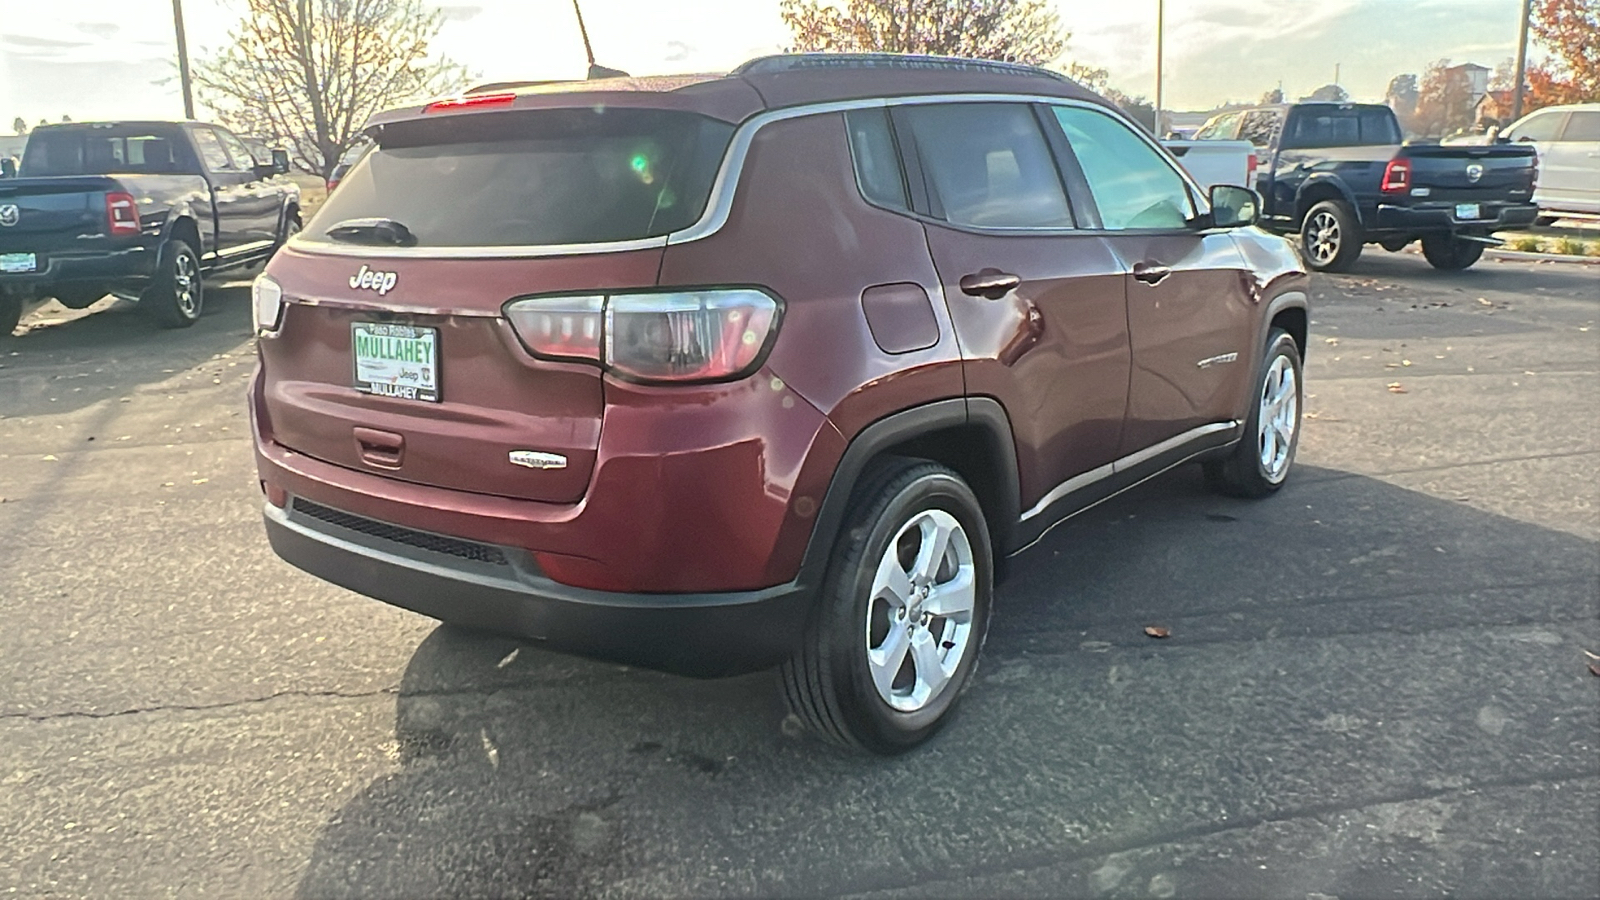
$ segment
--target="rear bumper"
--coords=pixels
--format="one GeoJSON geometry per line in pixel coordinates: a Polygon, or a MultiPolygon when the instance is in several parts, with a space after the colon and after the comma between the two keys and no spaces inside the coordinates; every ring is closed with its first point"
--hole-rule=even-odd
{"type": "Polygon", "coordinates": [[[1446,231],[1457,232],[1485,233],[1523,227],[1532,224],[1538,215],[1538,207],[1532,203],[1507,205],[1483,204],[1482,211],[1487,218],[1472,220],[1455,219],[1453,206],[1410,207],[1387,204],[1379,204],[1371,231],[1413,233],[1446,231]]]}
{"type": "Polygon", "coordinates": [[[60,287],[97,286],[110,290],[137,291],[148,285],[156,266],[156,250],[141,245],[114,250],[62,252],[39,252],[43,268],[33,273],[0,273],[0,290],[26,294],[49,295],[51,289],[60,287]]]}
{"type": "Polygon", "coordinates": [[[541,574],[530,553],[519,549],[448,538],[359,517],[291,498],[286,509],[266,504],[265,523],[270,543],[280,557],[309,573],[348,589],[458,626],[513,635],[568,652],[697,677],[717,677],[769,668],[786,658],[801,638],[809,608],[809,593],[796,582],[753,591],[697,594],[636,594],[595,591],[559,584],[541,574]]]}

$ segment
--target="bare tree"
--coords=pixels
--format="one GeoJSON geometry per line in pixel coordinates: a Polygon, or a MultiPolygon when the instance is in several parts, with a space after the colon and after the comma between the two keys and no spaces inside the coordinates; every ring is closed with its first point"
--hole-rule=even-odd
{"type": "Polygon", "coordinates": [[[16,135],[24,135],[28,132],[29,128],[25,119],[19,116],[13,120],[13,130],[16,135]]]}
{"type": "Polygon", "coordinates": [[[374,112],[459,89],[467,73],[449,59],[432,57],[429,49],[443,22],[442,14],[425,8],[420,0],[246,0],[247,9],[225,50],[198,65],[195,78],[202,101],[217,111],[221,122],[240,132],[285,143],[297,168],[326,177],[374,112]]]}
{"type": "Polygon", "coordinates": [[[876,51],[932,54],[1009,61],[1043,65],[1059,59],[1070,35],[1061,27],[1058,12],[1045,0],[846,0],[842,8],[829,0],[782,0],[779,13],[794,34],[796,51],[876,51]]]}

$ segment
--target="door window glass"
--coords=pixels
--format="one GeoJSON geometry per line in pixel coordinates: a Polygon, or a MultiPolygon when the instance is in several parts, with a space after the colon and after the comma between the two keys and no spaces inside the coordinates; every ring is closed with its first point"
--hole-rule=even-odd
{"type": "Polygon", "coordinates": [[[1239,139],[1249,141],[1258,148],[1264,148],[1272,143],[1281,114],[1275,110],[1257,110],[1245,114],[1241,124],[1239,139]]]}
{"type": "Polygon", "coordinates": [[[906,189],[886,109],[854,110],[846,114],[846,122],[858,184],[864,197],[871,202],[895,209],[907,209],[906,189]]]}
{"type": "Polygon", "coordinates": [[[215,132],[208,128],[194,128],[192,133],[196,147],[208,170],[215,172],[222,171],[234,171],[232,164],[220,141],[215,132]]]}
{"type": "Polygon", "coordinates": [[[1403,140],[1396,118],[1387,107],[1369,108],[1358,109],[1360,140],[1363,145],[1400,144],[1403,140]]]}
{"type": "Polygon", "coordinates": [[[1211,120],[1194,133],[1193,140],[1224,140],[1231,139],[1234,127],[1240,119],[1240,114],[1232,113],[1211,120]]]}
{"type": "Polygon", "coordinates": [[[1524,140],[1541,142],[1553,140],[1561,123],[1562,115],[1558,113],[1546,113],[1529,118],[1509,132],[1507,136],[1514,141],[1524,140]]]}
{"type": "Polygon", "coordinates": [[[1153,228],[1182,230],[1195,213],[1186,182],[1171,164],[1124,123],[1105,113],[1077,107],[1057,107],[1053,110],[1082,169],[1100,213],[1104,229],[1113,230],[1153,228]]]}
{"type": "Polygon", "coordinates": [[[1565,127],[1562,137],[1562,141],[1594,142],[1600,141],[1600,111],[1577,111],[1572,113],[1565,127]]]}
{"type": "Polygon", "coordinates": [[[234,135],[225,131],[217,130],[216,132],[234,163],[236,169],[249,169],[262,161],[256,159],[244,143],[234,135]]]}
{"type": "Polygon", "coordinates": [[[909,122],[930,190],[937,196],[947,220],[954,224],[1001,228],[1064,228],[1074,226],[1065,192],[1047,143],[1029,105],[996,103],[923,105],[905,106],[905,120],[909,122]]]}

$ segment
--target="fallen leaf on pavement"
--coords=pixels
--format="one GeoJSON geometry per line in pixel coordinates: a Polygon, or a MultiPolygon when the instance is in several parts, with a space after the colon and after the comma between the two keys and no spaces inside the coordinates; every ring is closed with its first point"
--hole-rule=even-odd
{"type": "Polygon", "coordinates": [[[1592,652],[1585,649],[1583,652],[1589,659],[1594,660],[1600,660],[1600,656],[1592,652]]]}
{"type": "Polygon", "coordinates": [[[1387,390],[1392,393],[1399,394],[1407,393],[1407,390],[1398,382],[1394,382],[1387,385],[1387,390]]]}
{"type": "Polygon", "coordinates": [[[1588,670],[1594,675],[1600,678],[1600,665],[1593,663],[1588,663],[1588,670]]]}
{"type": "Polygon", "coordinates": [[[1170,636],[1170,629],[1163,626],[1145,626],[1144,633],[1148,636],[1154,638],[1166,638],[1170,636]]]}

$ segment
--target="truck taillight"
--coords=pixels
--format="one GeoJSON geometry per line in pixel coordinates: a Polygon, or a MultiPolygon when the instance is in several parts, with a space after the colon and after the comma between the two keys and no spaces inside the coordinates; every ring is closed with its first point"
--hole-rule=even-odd
{"type": "Polygon", "coordinates": [[[1384,171],[1381,183],[1381,191],[1386,194],[1401,193],[1409,189],[1410,185],[1410,165],[1408,160],[1397,158],[1389,161],[1384,171]]]}
{"type": "Polygon", "coordinates": [[[731,379],[745,375],[759,362],[775,329],[779,312],[778,301],[762,291],[744,288],[643,293],[602,296],[564,296],[521,298],[507,305],[506,314],[521,341],[535,356],[599,363],[615,375],[633,381],[660,383],[706,382],[731,379]]]}
{"type": "Polygon", "coordinates": [[[1251,187],[1255,186],[1255,179],[1259,163],[1256,153],[1252,152],[1247,155],[1247,178],[1244,186],[1251,187]]]}
{"type": "Polygon", "coordinates": [[[123,192],[108,192],[105,197],[108,233],[113,236],[137,235],[141,229],[137,203],[133,195],[123,192]]]}

